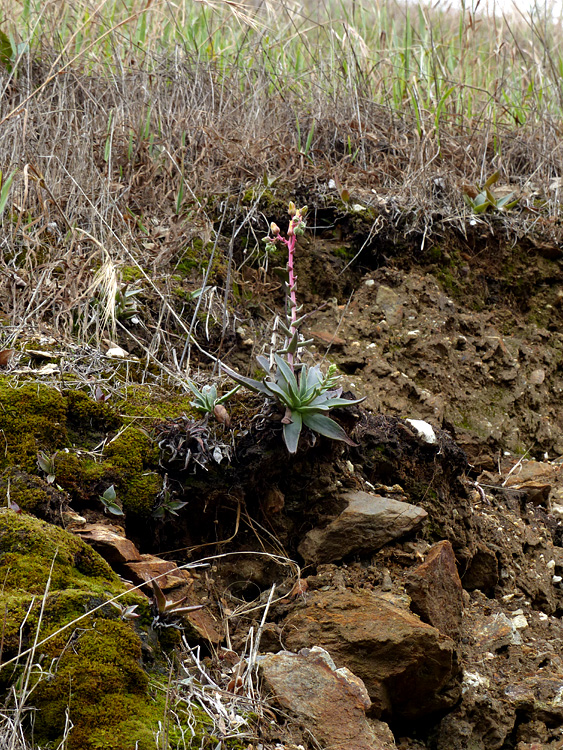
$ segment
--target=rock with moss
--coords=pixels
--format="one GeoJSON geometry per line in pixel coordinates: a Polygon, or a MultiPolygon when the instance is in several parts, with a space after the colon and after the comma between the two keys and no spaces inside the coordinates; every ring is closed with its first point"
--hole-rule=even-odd
{"type": "Polygon", "coordinates": [[[1,379],[0,384],[0,432],[3,437],[3,448],[0,454],[0,468],[18,466],[24,470],[31,472],[35,471],[37,452],[41,449],[50,453],[68,445],[68,437],[66,425],[67,413],[67,401],[58,390],[36,383],[29,383],[16,387],[6,379],[1,379]]]}
{"type": "Polygon", "coordinates": [[[17,507],[51,523],[60,524],[62,517],[68,506],[68,496],[52,484],[39,477],[20,470],[16,468],[11,468],[5,470],[0,476],[0,506],[6,506],[10,503],[14,503],[17,507]]]}
{"type": "Polygon", "coordinates": [[[162,480],[160,476],[155,470],[158,465],[159,456],[157,447],[145,432],[130,425],[120,436],[108,444],[104,452],[105,464],[112,467],[116,472],[118,494],[123,504],[124,511],[134,513],[145,517],[149,516],[156,502],[156,497],[162,488],[162,480]]]}
{"type": "Polygon", "coordinates": [[[0,685],[5,694],[12,685],[17,692],[29,653],[30,683],[34,688],[29,701],[35,709],[34,740],[41,745],[57,746],[64,733],[67,713],[73,725],[66,746],[69,750],[99,750],[106,748],[154,750],[154,731],[164,714],[163,700],[151,695],[148,687],[149,677],[143,665],[143,653],[155,652],[155,640],[150,630],[151,615],[148,603],[139,593],[127,591],[108,565],[94,550],[77,537],[33,517],[2,508],[0,512],[0,561],[4,574],[0,605],[4,613],[3,652],[0,685]],[[137,605],[138,618],[134,625],[122,619],[120,609],[106,602],[118,595],[121,607],[137,605]]]}

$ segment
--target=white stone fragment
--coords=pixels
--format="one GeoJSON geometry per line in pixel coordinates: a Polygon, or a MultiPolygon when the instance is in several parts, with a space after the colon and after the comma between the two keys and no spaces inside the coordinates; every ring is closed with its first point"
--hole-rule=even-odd
{"type": "Polygon", "coordinates": [[[128,352],[120,347],[112,347],[106,351],[106,356],[110,358],[125,358],[129,356],[128,352]]]}
{"type": "Polygon", "coordinates": [[[375,284],[375,280],[373,279],[367,279],[364,283],[366,287],[373,287],[375,284]]]}
{"type": "Polygon", "coordinates": [[[437,444],[437,438],[433,428],[430,424],[422,420],[410,419],[405,419],[416,431],[419,435],[426,443],[433,444],[437,444]]]}
{"type": "Polygon", "coordinates": [[[468,690],[472,688],[476,688],[483,687],[488,688],[490,684],[489,679],[485,676],[482,675],[477,672],[472,672],[464,671],[463,676],[462,691],[464,694],[468,690]]]}
{"type": "Polygon", "coordinates": [[[517,630],[522,629],[528,627],[528,622],[525,616],[522,614],[517,616],[513,618],[512,623],[513,628],[517,630]]]}

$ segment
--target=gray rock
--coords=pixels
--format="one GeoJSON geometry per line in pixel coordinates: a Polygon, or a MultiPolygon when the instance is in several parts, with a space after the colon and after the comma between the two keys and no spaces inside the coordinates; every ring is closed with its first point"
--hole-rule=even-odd
{"type": "Polygon", "coordinates": [[[419,527],[427,517],[426,511],[419,507],[389,498],[360,491],[346,493],[345,497],[348,501],[348,507],[325,528],[312,530],[307,533],[298,548],[305,561],[313,563],[327,563],[339,560],[351,553],[369,553],[377,550],[392,540],[400,537],[419,527]]]}
{"type": "Polygon", "coordinates": [[[381,284],[378,288],[376,298],[376,304],[385,315],[387,323],[391,326],[397,326],[401,321],[403,317],[403,300],[393,289],[381,284]]]}

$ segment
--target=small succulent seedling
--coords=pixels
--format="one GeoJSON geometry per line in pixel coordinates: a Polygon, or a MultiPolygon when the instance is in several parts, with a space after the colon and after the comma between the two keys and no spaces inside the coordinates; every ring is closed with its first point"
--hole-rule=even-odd
{"type": "Polygon", "coordinates": [[[50,484],[54,483],[56,477],[55,474],[55,460],[57,452],[51,455],[46,454],[43,450],[37,453],[37,462],[39,467],[46,475],[46,481],[50,484]]]}
{"type": "Polygon", "coordinates": [[[123,516],[124,512],[120,506],[116,501],[117,497],[114,485],[109,486],[103,494],[99,496],[100,501],[101,501],[105,509],[110,513],[117,516],[123,516]]]}
{"type": "Polygon", "coordinates": [[[134,611],[137,609],[138,605],[122,605],[121,603],[114,601],[109,602],[120,612],[120,618],[124,621],[131,621],[136,619],[140,617],[140,614],[134,611]]]}
{"type": "Polygon", "coordinates": [[[131,288],[126,284],[120,289],[118,289],[115,295],[115,314],[117,319],[124,320],[130,320],[135,323],[140,322],[136,318],[138,311],[138,302],[136,298],[142,291],[140,288],[131,288]]]}
{"type": "Polygon", "coordinates": [[[491,188],[500,178],[500,173],[497,171],[486,181],[482,188],[466,188],[464,192],[464,198],[467,203],[475,214],[485,213],[488,209],[500,211],[507,211],[517,205],[519,199],[513,200],[516,193],[512,192],[499,198],[492,193],[491,188]]]}
{"type": "Polygon", "coordinates": [[[240,385],[238,385],[219,398],[215,384],[208,385],[204,385],[201,390],[197,387],[193,381],[187,380],[188,387],[196,399],[190,402],[193,407],[201,412],[214,414],[219,421],[229,427],[231,422],[229,416],[223,405],[227,400],[239,390],[240,385]]]}
{"type": "Polygon", "coordinates": [[[167,486],[159,495],[162,499],[152,513],[153,518],[160,519],[164,519],[167,513],[174,516],[178,516],[177,511],[188,505],[186,501],[174,500],[167,486]]]}
{"type": "Polygon", "coordinates": [[[182,606],[187,599],[187,595],[175,601],[167,599],[164,593],[156,581],[152,580],[151,583],[153,590],[153,606],[156,613],[153,622],[153,626],[168,627],[178,627],[173,623],[165,623],[165,619],[172,616],[184,614],[202,609],[204,605],[194,605],[182,606]]]}

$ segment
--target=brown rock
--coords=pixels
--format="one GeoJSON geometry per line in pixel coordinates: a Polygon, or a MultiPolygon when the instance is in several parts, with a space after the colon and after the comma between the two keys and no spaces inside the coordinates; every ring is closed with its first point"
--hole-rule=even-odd
{"type": "MultiPolygon", "coordinates": [[[[149,554],[139,555],[139,560],[125,564],[124,569],[131,579],[136,585],[147,584],[144,588],[146,592],[152,595],[153,590],[149,583],[154,579],[162,591],[166,593],[166,600],[178,602],[178,607],[186,607],[207,604],[207,596],[205,591],[196,590],[197,577],[188,570],[179,569],[175,563],[163,559],[149,554]]],[[[224,633],[220,622],[206,605],[201,609],[183,613],[182,618],[189,638],[202,639],[218,645],[223,639],[224,633]]]]}
{"type": "Polygon", "coordinates": [[[347,508],[325,528],[310,530],[297,548],[305,560],[316,564],[333,562],[353,553],[367,553],[375,551],[391,541],[419,527],[427,517],[426,511],[419,507],[390,498],[359,491],[346,493],[344,497],[348,502],[347,508]]]}
{"type": "Polygon", "coordinates": [[[309,332],[311,336],[325,344],[330,345],[334,347],[343,347],[346,343],[345,339],[339,337],[335,334],[325,331],[313,331],[313,330],[309,332]]]}
{"type": "Polygon", "coordinates": [[[463,608],[463,591],[461,581],[457,569],[454,552],[450,541],[444,540],[434,545],[430,550],[423,564],[416,568],[406,579],[406,589],[411,599],[411,610],[420,616],[422,620],[436,628],[443,634],[455,640],[459,640],[461,627],[463,608]]]}
{"type": "Polygon", "coordinates": [[[283,642],[294,651],[314,645],[325,647],[334,659],[346,666],[363,680],[374,705],[375,714],[412,719],[455,704],[459,696],[457,655],[454,642],[434,628],[422,622],[408,610],[385,601],[371,592],[356,593],[346,590],[328,592],[318,591],[307,594],[307,604],[290,614],[284,624],[283,642]]]}
{"type": "Polygon", "coordinates": [[[367,722],[365,714],[371,703],[363,682],[346,668],[337,669],[328,653],[322,648],[315,647],[311,649],[303,649],[297,654],[284,651],[277,654],[267,654],[261,659],[260,668],[266,686],[274,694],[278,704],[295,714],[321,745],[340,750],[391,750],[396,744],[382,740],[382,732],[375,733],[367,722]]]}
{"type": "Polygon", "coordinates": [[[110,565],[121,564],[131,561],[137,561],[141,559],[140,553],[134,543],[128,539],[114,528],[103,524],[96,523],[92,524],[88,524],[72,529],[73,533],[79,536],[96,550],[110,565]]]}
{"type": "Polygon", "coordinates": [[[162,590],[167,591],[192,582],[194,577],[188,571],[179,569],[175,563],[163,559],[149,554],[144,554],[139,556],[138,561],[126,563],[124,567],[125,572],[136,585],[149,582],[155,579],[162,590]]]}

